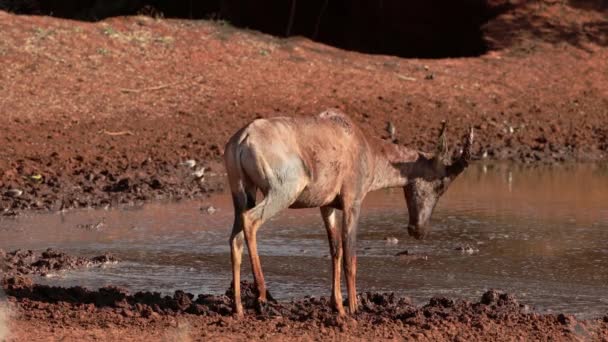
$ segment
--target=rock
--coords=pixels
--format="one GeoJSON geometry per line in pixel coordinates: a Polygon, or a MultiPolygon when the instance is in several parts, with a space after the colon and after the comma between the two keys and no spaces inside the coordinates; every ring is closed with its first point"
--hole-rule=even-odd
{"type": "Polygon", "coordinates": [[[200,208],[201,211],[206,213],[209,214],[213,214],[219,210],[211,205],[208,206],[204,206],[200,208]]]}
{"type": "Polygon", "coordinates": [[[455,304],[454,300],[444,297],[432,297],[429,302],[429,306],[434,307],[439,307],[446,308],[453,307],[455,304]]]}
{"type": "Polygon", "coordinates": [[[557,316],[557,320],[560,324],[565,325],[569,325],[575,322],[576,321],[574,317],[569,315],[566,315],[562,313],[561,313],[557,316]]]}
{"type": "Polygon", "coordinates": [[[500,294],[498,291],[492,289],[484,293],[481,298],[481,303],[487,305],[489,305],[497,302],[500,294]]]}
{"type": "Polygon", "coordinates": [[[181,311],[184,311],[190,307],[192,303],[193,295],[180,290],[176,290],[174,294],[173,299],[175,304],[175,308],[181,311]]]}
{"type": "Polygon", "coordinates": [[[424,255],[418,255],[410,253],[408,250],[404,250],[404,251],[396,253],[395,256],[399,257],[400,259],[401,260],[409,262],[413,261],[422,260],[428,260],[428,256],[424,255]]]}
{"type": "Polygon", "coordinates": [[[2,287],[8,290],[13,290],[26,289],[31,288],[34,284],[32,279],[28,277],[24,276],[16,275],[18,276],[10,277],[6,277],[2,279],[2,287]]]}
{"type": "Polygon", "coordinates": [[[205,167],[200,167],[192,173],[192,177],[193,176],[198,179],[203,178],[205,173],[205,167]]]}
{"type": "Polygon", "coordinates": [[[390,120],[389,122],[387,122],[386,130],[389,135],[390,139],[393,140],[395,139],[396,129],[394,125],[390,120]]]}
{"type": "Polygon", "coordinates": [[[195,167],[197,163],[196,162],[195,160],[191,159],[190,159],[181,163],[180,165],[185,166],[191,168],[195,167]]]}
{"type": "Polygon", "coordinates": [[[394,255],[396,256],[405,256],[410,255],[408,250],[404,250],[404,251],[399,252],[394,255]]]}
{"type": "Polygon", "coordinates": [[[513,295],[497,290],[491,289],[483,294],[480,300],[481,304],[490,305],[504,306],[517,307],[519,308],[520,306],[518,302],[513,295]]]}
{"type": "Polygon", "coordinates": [[[104,187],[104,191],[109,192],[125,192],[129,190],[131,185],[130,182],[129,178],[125,178],[121,179],[117,182],[108,186],[104,187]]]}
{"type": "Polygon", "coordinates": [[[17,250],[6,253],[0,259],[0,264],[3,264],[2,269],[6,269],[6,274],[12,276],[31,274],[46,276],[61,270],[70,270],[74,269],[101,265],[110,262],[116,262],[115,258],[108,254],[91,258],[70,256],[65,253],[50,248],[40,253],[28,250],[17,250]]]}
{"type": "Polygon", "coordinates": [[[460,246],[454,249],[457,250],[464,254],[473,254],[478,252],[480,251],[476,248],[472,247],[468,245],[464,245],[466,246],[460,246]]]}
{"type": "Polygon", "coordinates": [[[105,226],[105,218],[102,218],[101,220],[95,223],[85,224],[78,224],[76,227],[80,229],[88,230],[93,231],[98,231],[102,230],[103,226],[105,226]]]}
{"type": "Polygon", "coordinates": [[[116,263],[119,261],[114,256],[109,253],[105,253],[105,254],[91,258],[91,261],[94,263],[102,264],[111,263],[116,263]]]}
{"type": "Polygon", "coordinates": [[[13,197],[13,198],[21,196],[23,193],[23,191],[19,189],[13,188],[14,189],[9,189],[9,190],[5,192],[5,195],[9,197],[13,197]]]}
{"type": "Polygon", "coordinates": [[[386,237],[384,240],[387,245],[394,245],[398,244],[399,240],[397,238],[393,237],[386,237]]]}

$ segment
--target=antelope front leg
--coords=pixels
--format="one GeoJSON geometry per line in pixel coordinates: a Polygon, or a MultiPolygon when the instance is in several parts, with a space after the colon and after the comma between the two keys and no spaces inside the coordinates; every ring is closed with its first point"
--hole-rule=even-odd
{"type": "Polygon", "coordinates": [[[338,229],[336,219],[336,209],[329,207],[321,207],[321,213],[327,232],[329,243],[330,251],[332,258],[332,290],[331,301],[333,308],[337,311],[340,316],[344,316],[345,312],[343,307],[341,291],[341,267],[343,250],[342,249],[342,240],[340,231],[338,229]]]}
{"type": "Polygon", "coordinates": [[[345,206],[343,216],[342,238],[344,253],[344,259],[343,261],[348,295],[349,309],[351,314],[354,314],[357,310],[356,279],[356,241],[357,237],[356,234],[360,208],[360,204],[357,203],[348,207],[345,206]]]}

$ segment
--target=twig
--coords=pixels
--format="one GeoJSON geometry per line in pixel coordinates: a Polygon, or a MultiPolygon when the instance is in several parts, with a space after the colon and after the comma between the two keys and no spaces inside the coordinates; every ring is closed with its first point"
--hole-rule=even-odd
{"type": "Polygon", "coordinates": [[[403,75],[399,74],[396,74],[397,77],[403,80],[410,81],[416,81],[416,78],[403,75]]]}
{"type": "Polygon", "coordinates": [[[112,136],[130,135],[134,135],[134,133],[128,130],[126,131],[118,131],[116,132],[108,131],[104,129],[105,130],[98,131],[101,133],[112,136]]]}
{"type": "Polygon", "coordinates": [[[139,89],[124,88],[120,88],[119,90],[124,93],[138,93],[148,91],[154,91],[159,90],[173,86],[177,84],[181,83],[181,81],[177,81],[169,84],[164,84],[152,87],[148,87],[139,89]]]}

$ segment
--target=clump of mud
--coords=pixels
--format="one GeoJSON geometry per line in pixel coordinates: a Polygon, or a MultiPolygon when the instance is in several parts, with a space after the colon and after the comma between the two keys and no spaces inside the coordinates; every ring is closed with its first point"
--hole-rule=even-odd
{"type": "MultiPolygon", "coordinates": [[[[216,177],[196,177],[191,167],[165,162],[156,162],[146,159],[137,165],[131,165],[124,170],[106,161],[103,157],[91,158],[77,156],[68,160],[64,166],[55,170],[49,169],[40,174],[37,168],[20,165],[4,173],[4,178],[0,183],[0,216],[15,216],[26,210],[37,210],[60,211],[76,208],[96,207],[101,208],[139,205],[152,200],[176,200],[205,197],[223,189],[223,179],[216,177]]],[[[53,151],[52,157],[44,157],[48,166],[56,162],[57,157],[53,151]]]]}
{"type": "MultiPolygon", "coordinates": [[[[243,281],[242,290],[245,317],[229,328],[247,332],[258,331],[281,333],[290,332],[298,333],[314,331],[324,336],[328,331],[343,331],[370,332],[374,336],[395,337],[394,333],[415,337],[426,337],[431,340],[444,339],[452,340],[459,335],[462,340],[477,340],[482,336],[508,336],[525,332],[531,337],[555,336],[566,339],[586,329],[586,323],[579,324],[571,316],[543,315],[531,311],[526,305],[522,305],[510,294],[492,290],[485,293],[477,303],[434,296],[426,305],[416,306],[407,298],[390,293],[362,293],[358,295],[359,309],[357,314],[341,318],[330,308],[330,299],[323,297],[308,297],[287,302],[270,302],[261,313],[256,311],[255,299],[257,294],[254,285],[243,281]],[[388,329],[389,335],[375,329],[388,329]],[[511,332],[516,327],[518,332],[511,332]]],[[[79,287],[62,288],[36,284],[29,278],[22,276],[7,277],[2,285],[8,296],[8,300],[16,306],[26,319],[51,325],[72,324],[78,327],[85,327],[114,324],[144,328],[162,324],[163,329],[183,321],[197,323],[203,322],[204,330],[211,325],[224,329],[237,321],[232,319],[232,302],[229,289],[224,295],[201,294],[197,296],[181,291],[164,296],[156,292],[139,292],[132,294],[118,287],[105,287],[94,291],[79,287]]]]}
{"type": "Polygon", "coordinates": [[[117,262],[116,258],[109,253],[91,258],[72,256],[71,255],[49,248],[42,252],[38,252],[30,250],[23,250],[19,249],[11,252],[6,252],[0,248],[0,272],[8,276],[29,275],[40,275],[45,276],[51,273],[66,270],[102,265],[117,262]]]}
{"type": "MultiPolygon", "coordinates": [[[[14,298],[23,305],[53,311],[53,304],[71,305],[75,310],[84,307],[89,309],[100,308],[109,309],[116,314],[127,317],[157,318],[163,316],[174,316],[182,314],[189,314],[207,316],[232,316],[231,290],[227,290],[225,295],[201,294],[197,296],[178,290],[171,296],[164,296],[157,292],[139,292],[132,294],[121,288],[115,287],[105,287],[95,291],[80,287],[66,288],[35,284],[28,278],[20,276],[6,278],[3,283],[3,287],[8,295],[14,298]]],[[[397,297],[394,293],[362,293],[358,295],[359,311],[354,318],[380,325],[389,321],[400,321],[405,324],[416,325],[438,324],[442,320],[470,322],[481,317],[498,320],[511,319],[528,313],[511,295],[494,291],[487,291],[479,302],[455,301],[447,298],[433,297],[428,304],[422,307],[416,307],[408,297],[397,297]]],[[[299,322],[314,322],[328,326],[339,324],[336,313],[331,308],[329,299],[325,297],[308,297],[288,302],[270,302],[262,314],[257,311],[255,300],[257,293],[252,283],[242,282],[242,299],[246,315],[262,319],[277,317],[299,322]]]]}

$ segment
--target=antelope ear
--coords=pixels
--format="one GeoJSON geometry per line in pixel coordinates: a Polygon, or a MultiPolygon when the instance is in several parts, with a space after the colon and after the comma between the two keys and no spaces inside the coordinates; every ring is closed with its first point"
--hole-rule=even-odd
{"type": "Polygon", "coordinates": [[[447,122],[444,119],[441,123],[440,133],[439,133],[435,159],[436,163],[440,164],[444,164],[447,160],[449,153],[448,145],[446,137],[447,122]]]}

